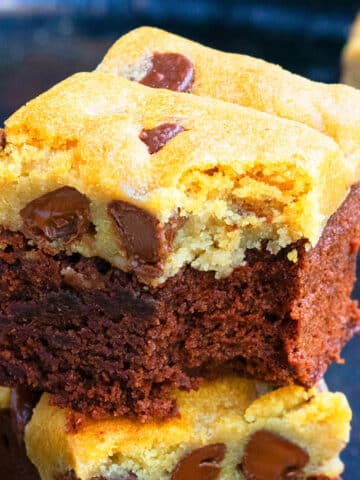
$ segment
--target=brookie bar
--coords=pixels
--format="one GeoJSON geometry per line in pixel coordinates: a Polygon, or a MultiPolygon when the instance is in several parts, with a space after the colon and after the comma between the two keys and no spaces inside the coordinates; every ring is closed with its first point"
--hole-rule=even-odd
{"type": "MultiPolygon", "coordinates": [[[[176,401],[168,396],[172,388],[195,389],[203,377],[232,371],[279,384],[297,383],[309,386],[316,382],[360,324],[356,303],[350,300],[359,235],[359,188],[352,159],[330,138],[306,126],[230,103],[143,86],[107,73],[95,72],[74,75],[20,109],[5,123],[6,146],[0,154],[0,274],[0,383],[7,386],[23,385],[53,394],[52,402],[94,415],[135,413],[145,421],[152,417],[166,418],[177,414],[176,401]]],[[[168,84],[187,92],[193,83],[186,61],[180,81],[171,77],[168,84]]]]}
{"type": "Polygon", "coordinates": [[[282,478],[298,478],[310,480],[338,480],[344,466],[338,456],[348,441],[351,412],[344,395],[317,388],[309,390],[294,386],[275,389],[265,384],[230,376],[220,380],[206,382],[198,392],[175,392],[182,416],[162,423],[154,422],[144,425],[134,420],[110,418],[96,421],[71,411],[50,406],[48,394],[40,398],[23,389],[11,390],[0,387],[0,477],[5,480],[168,480],[278,480],[282,478]]]}
{"type": "Polygon", "coordinates": [[[35,408],[32,418],[25,431],[25,441],[28,454],[38,469],[42,480],[88,480],[92,479],[141,480],[275,480],[296,478],[317,480],[336,479],[344,467],[338,457],[349,439],[349,424],[351,413],[345,397],[341,393],[319,392],[315,389],[307,391],[300,387],[293,386],[272,390],[269,386],[240,378],[227,377],[221,380],[207,382],[196,392],[176,392],[182,418],[172,419],[162,423],[152,422],[145,424],[123,418],[109,418],[98,422],[66,410],[49,406],[49,395],[44,395],[35,408]]]}

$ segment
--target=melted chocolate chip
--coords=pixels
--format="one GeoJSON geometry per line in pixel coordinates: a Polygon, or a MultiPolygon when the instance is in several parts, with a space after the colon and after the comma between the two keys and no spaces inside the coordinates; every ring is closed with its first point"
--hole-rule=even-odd
{"type": "Polygon", "coordinates": [[[280,436],[271,432],[264,430],[260,430],[252,435],[245,448],[241,464],[241,469],[247,480],[296,480],[301,474],[302,469],[309,462],[309,456],[307,452],[295,444],[280,436]]]}
{"type": "Polygon", "coordinates": [[[6,139],[5,130],[1,128],[0,129],[0,149],[4,149],[6,144],[6,139]]]}
{"type": "Polygon", "coordinates": [[[114,201],[109,204],[108,209],[109,213],[113,219],[121,240],[121,242],[129,258],[138,260],[142,262],[153,264],[163,261],[170,249],[177,231],[184,224],[184,219],[178,216],[172,217],[166,224],[162,224],[159,220],[150,213],[132,204],[122,201],[114,201]]]}
{"type": "Polygon", "coordinates": [[[194,81],[194,68],[192,62],[186,57],[177,53],[154,53],[152,60],[152,66],[140,83],[153,88],[163,88],[180,92],[190,92],[194,81]]]}
{"type": "Polygon", "coordinates": [[[49,241],[60,240],[68,243],[77,238],[89,230],[90,224],[90,220],[89,199],[72,187],[65,186],[48,193],[32,201],[23,208],[20,213],[24,223],[24,230],[32,236],[40,239],[45,237],[49,241]]]}
{"type": "Polygon", "coordinates": [[[195,450],[186,455],[179,461],[172,474],[171,480],[216,480],[219,476],[221,468],[220,464],[225,456],[226,450],[226,446],[221,443],[206,446],[195,450]]]}
{"type": "Polygon", "coordinates": [[[184,131],[184,129],[181,125],[169,123],[165,123],[156,127],[152,129],[147,130],[143,129],[138,137],[148,146],[149,153],[152,154],[157,152],[162,149],[167,142],[173,138],[178,134],[184,131]]]}
{"type": "Polygon", "coordinates": [[[30,420],[32,415],[33,409],[36,405],[39,400],[40,396],[39,392],[34,392],[27,389],[19,386],[11,390],[11,412],[12,422],[20,445],[23,441],[25,427],[30,420]]]}

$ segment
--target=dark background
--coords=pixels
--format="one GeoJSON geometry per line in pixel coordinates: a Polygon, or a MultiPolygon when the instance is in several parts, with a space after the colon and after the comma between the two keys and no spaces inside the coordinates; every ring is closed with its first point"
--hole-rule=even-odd
{"type": "MultiPolygon", "coordinates": [[[[254,55],[279,64],[293,71],[318,81],[335,82],[339,80],[339,58],[351,23],[360,5],[360,1],[332,0],[297,1],[165,0],[0,0],[0,124],[16,109],[26,101],[60,80],[77,71],[93,69],[100,61],[106,50],[117,38],[130,29],[143,24],[158,26],[220,49],[254,55]]],[[[344,350],[345,365],[333,365],[326,376],[330,389],[343,391],[348,397],[353,409],[354,415],[351,443],[342,457],[347,465],[343,480],[358,480],[360,476],[360,338],[355,338],[344,350]]],[[[354,296],[360,299],[360,286],[356,285],[354,296]]]]}

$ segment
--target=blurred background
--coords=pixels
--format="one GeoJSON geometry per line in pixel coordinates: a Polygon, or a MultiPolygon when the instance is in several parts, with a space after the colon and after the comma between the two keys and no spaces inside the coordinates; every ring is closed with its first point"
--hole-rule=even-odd
{"type": "MultiPolygon", "coordinates": [[[[281,64],[285,68],[315,80],[326,82],[337,82],[339,78],[339,58],[351,24],[360,5],[360,1],[342,0],[272,0],[265,1],[195,0],[0,0],[0,126],[11,113],[26,101],[72,73],[95,68],[110,45],[122,34],[135,27],[146,24],[160,27],[220,49],[248,54],[281,64]]],[[[360,475],[360,371],[360,339],[356,337],[344,351],[345,365],[332,366],[327,375],[327,381],[331,389],[344,391],[347,395],[354,411],[352,441],[343,456],[347,468],[342,480],[356,480],[360,475]]],[[[360,286],[356,285],[354,296],[360,299],[360,286]]]]}

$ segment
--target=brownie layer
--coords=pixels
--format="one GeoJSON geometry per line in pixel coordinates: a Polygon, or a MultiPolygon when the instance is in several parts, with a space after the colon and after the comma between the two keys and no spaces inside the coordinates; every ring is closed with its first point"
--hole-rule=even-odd
{"type": "Polygon", "coordinates": [[[0,384],[11,386],[22,384],[54,394],[54,402],[94,416],[105,414],[136,414],[145,421],[152,417],[166,418],[177,414],[176,402],[167,396],[171,388],[195,388],[202,377],[230,370],[276,384],[296,383],[309,386],[322,376],[330,362],[339,358],[341,348],[359,327],[360,319],[356,303],[349,299],[355,277],[356,252],[359,243],[360,211],[357,207],[360,200],[360,186],[356,185],[337,212],[330,219],[317,246],[308,253],[301,242],[273,255],[264,250],[248,250],[247,265],[238,268],[226,279],[216,280],[213,273],[186,268],[157,288],[144,287],[132,276],[112,267],[98,258],[51,256],[28,243],[22,234],[2,231],[0,240],[4,247],[0,255],[0,384]],[[298,252],[298,263],[289,262],[287,254],[296,247],[298,252]]]}

